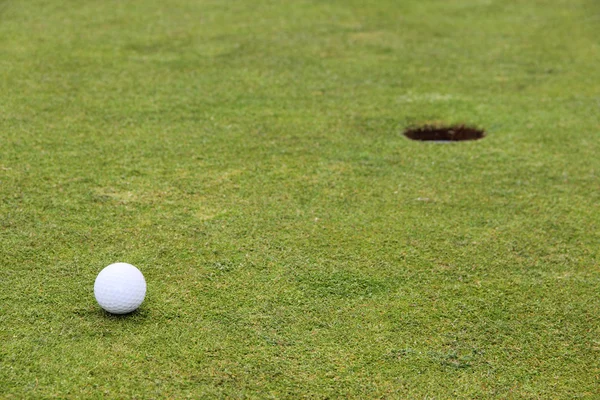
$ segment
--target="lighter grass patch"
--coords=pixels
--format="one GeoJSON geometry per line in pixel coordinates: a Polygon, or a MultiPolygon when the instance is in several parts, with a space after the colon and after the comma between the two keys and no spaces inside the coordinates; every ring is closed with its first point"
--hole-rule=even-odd
{"type": "Polygon", "coordinates": [[[448,102],[460,100],[464,100],[462,97],[454,95],[448,94],[437,93],[408,93],[401,96],[397,97],[397,102],[402,103],[431,103],[448,102]]]}
{"type": "Polygon", "coordinates": [[[200,204],[194,214],[196,218],[202,221],[206,221],[210,220],[226,215],[229,211],[226,209],[220,209],[213,207],[200,204]]]}
{"type": "Polygon", "coordinates": [[[139,196],[135,193],[130,191],[119,191],[112,188],[98,188],[93,191],[93,196],[94,200],[101,202],[105,202],[109,201],[124,205],[136,202],[139,200],[139,196]]]}

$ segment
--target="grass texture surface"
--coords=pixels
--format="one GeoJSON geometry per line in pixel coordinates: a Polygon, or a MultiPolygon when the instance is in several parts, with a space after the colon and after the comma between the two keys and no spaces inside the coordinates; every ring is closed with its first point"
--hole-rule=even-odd
{"type": "Polygon", "coordinates": [[[600,3],[594,0],[483,0],[373,1],[260,0],[6,1],[0,1],[0,398],[599,398],[600,379],[600,3]],[[136,265],[145,274],[149,293],[140,310],[119,318],[103,312],[93,298],[93,280],[103,267],[118,260],[136,265]],[[487,136],[479,141],[444,144],[411,141],[401,134],[406,127],[432,123],[469,124],[486,129],[487,136]]]}

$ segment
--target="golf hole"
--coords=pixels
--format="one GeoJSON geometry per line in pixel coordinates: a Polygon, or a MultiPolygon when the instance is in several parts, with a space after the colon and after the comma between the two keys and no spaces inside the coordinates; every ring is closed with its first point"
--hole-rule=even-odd
{"type": "Polygon", "coordinates": [[[451,142],[461,141],[478,140],[485,137],[485,131],[481,129],[464,125],[443,126],[429,125],[424,125],[417,127],[409,127],[404,131],[404,135],[410,139],[420,141],[451,142]]]}

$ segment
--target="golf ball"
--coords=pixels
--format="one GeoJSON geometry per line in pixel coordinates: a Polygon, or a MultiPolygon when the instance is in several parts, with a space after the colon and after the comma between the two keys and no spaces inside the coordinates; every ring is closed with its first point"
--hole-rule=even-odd
{"type": "Polygon", "coordinates": [[[104,268],[98,275],[95,281],[94,288],[94,295],[99,305],[105,310],[113,314],[124,314],[129,313],[137,309],[144,300],[146,292],[146,283],[143,274],[133,265],[126,263],[114,263],[104,268]]]}

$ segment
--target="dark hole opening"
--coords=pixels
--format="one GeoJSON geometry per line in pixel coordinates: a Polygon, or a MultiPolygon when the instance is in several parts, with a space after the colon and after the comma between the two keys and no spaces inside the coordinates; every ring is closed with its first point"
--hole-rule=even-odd
{"type": "Polygon", "coordinates": [[[481,129],[464,125],[443,126],[429,125],[423,125],[425,126],[413,127],[409,127],[404,131],[404,135],[410,139],[421,141],[438,141],[443,142],[460,141],[477,140],[485,137],[485,131],[481,129]]]}

